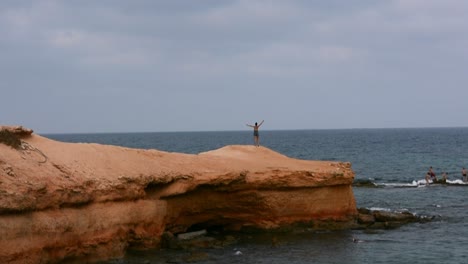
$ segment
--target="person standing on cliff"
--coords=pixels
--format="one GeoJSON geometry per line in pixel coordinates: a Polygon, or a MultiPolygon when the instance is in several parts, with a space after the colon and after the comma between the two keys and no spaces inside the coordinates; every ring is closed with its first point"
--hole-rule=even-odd
{"type": "Polygon", "coordinates": [[[258,132],[259,127],[263,124],[264,120],[263,120],[259,123],[261,124],[257,124],[257,122],[255,122],[255,125],[253,125],[245,124],[248,126],[254,128],[254,140],[255,144],[257,147],[260,146],[259,141],[259,130],[258,132]]]}

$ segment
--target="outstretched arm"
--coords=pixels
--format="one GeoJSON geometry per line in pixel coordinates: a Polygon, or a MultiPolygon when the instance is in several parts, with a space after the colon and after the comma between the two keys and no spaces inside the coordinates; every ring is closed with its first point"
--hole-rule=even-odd
{"type": "Polygon", "coordinates": [[[245,124],[250,127],[255,127],[253,125],[245,124]]]}
{"type": "Polygon", "coordinates": [[[259,127],[263,124],[264,120],[262,120],[258,126],[259,127]]]}

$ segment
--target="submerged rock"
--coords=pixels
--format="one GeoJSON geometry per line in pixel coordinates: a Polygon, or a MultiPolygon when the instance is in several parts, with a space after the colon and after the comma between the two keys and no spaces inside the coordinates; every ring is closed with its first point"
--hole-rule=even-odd
{"type": "Polygon", "coordinates": [[[413,214],[409,212],[394,212],[382,210],[370,210],[366,208],[359,208],[358,211],[359,213],[357,219],[358,224],[357,228],[365,229],[369,228],[374,229],[385,229],[396,228],[401,226],[405,224],[419,222],[427,222],[433,219],[430,217],[424,216],[420,216],[413,214]]]}
{"type": "Polygon", "coordinates": [[[353,186],[358,187],[363,187],[374,188],[378,187],[372,180],[368,179],[355,179],[353,182],[353,186]]]}

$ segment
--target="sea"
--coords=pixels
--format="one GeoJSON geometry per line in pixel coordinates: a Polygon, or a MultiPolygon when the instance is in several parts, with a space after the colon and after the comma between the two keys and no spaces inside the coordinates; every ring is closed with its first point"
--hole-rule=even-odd
{"type": "MultiPolygon", "coordinates": [[[[260,131],[260,144],[290,157],[309,160],[350,161],[356,174],[355,182],[368,183],[352,186],[357,206],[374,210],[408,211],[416,215],[434,217],[430,222],[408,224],[395,229],[373,230],[318,231],[309,231],[278,233],[235,233],[235,242],[220,248],[206,248],[186,250],[156,249],[142,251],[128,250],[124,258],[113,259],[102,263],[312,263],[468,263],[468,185],[462,181],[461,169],[468,166],[468,128],[399,128],[395,129],[361,129],[260,131]],[[448,173],[447,184],[426,184],[425,175],[431,165],[438,178],[444,172],[448,173]],[[278,242],[272,247],[272,239],[278,242]]],[[[49,134],[44,136],[64,142],[89,142],[145,149],[153,149],[194,154],[234,144],[253,144],[253,132],[247,131],[123,133],[75,134],[49,134]]]]}

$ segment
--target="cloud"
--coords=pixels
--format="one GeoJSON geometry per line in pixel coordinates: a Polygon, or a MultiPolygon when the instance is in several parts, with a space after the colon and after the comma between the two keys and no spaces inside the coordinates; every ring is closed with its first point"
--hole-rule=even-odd
{"type": "Polygon", "coordinates": [[[49,38],[50,43],[55,46],[62,48],[70,47],[74,47],[86,44],[88,41],[87,39],[90,37],[85,36],[85,33],[80,31],[68,30],[69,31],[64,31],[54,32],[49,38]]]}
{"type": "Polygon", "coordinates": [[[325,47],[320,47],[319,52],[319,57],[323,60],[321,61],[331,62],[329,61],[336,62],[342,62],[351,60],[355,56],[356,52],[354,52],[352,48],[335,46],[323,46],[325,47]]]}
{"type": "MultiPolygon", "coordinates": [[[[246,112],[238,108],[257,109],[278,114],[276,123],[294,127],[329,126],[330,122],[321,124],[305,124],[287,117],[320,113],[332,117],[340,117],[344,111],[358,117],[361,126],[371,126],[379,118],[371,108],[390,109],[396,106],[391,102],[400,102],[400,113],[414,110],[421,115],[420,107],[410,105],[433,100],[432,95],[445,102],[455,101],[465,113],[468,109],[460,100],[468,95],[463,86],[468,80],[464,71],[468,65],[468,18],[468,2],[463,0],[409,0],[377,1],[370,0],[288,1],[211,0],[195,1],[126,1],[114,0],[92,1],[0,1],[0,68],[2,72],[1,89],[16,97],[22,94],[34,95],[27,101],[37,107],[39,102],[77,101],[65,112],[81,121],[87,119],[80,112],[80,102],[87,102],[87,113],[100,112],[104,102],[110,110],[103,112],[99,117],[103,122],[118,123],[118,115],[128,116],[127,122],[138,125],[131,114],[125,113],[120,104],[139,110],[143,101],[145,111],[131,110],[150,119],[166,120],[168,131],[175,116],[186,116],[189,112],[201,124],[211,124],[210,120],[219,119],[227,112],[235,119],[242,119],[246,112]]],[[[9,112],[12,120],[39,120],[33,111],[14,111],[13,101],[0,105],[0,112],[9,112]]],[[[51,115],[50,120],[64,120],[66,115],[46,104],[44,112],[51,115]]],[[[402,123],[409,124],[417,115],[402,115],[402,123]]],[[[452,108],[442,106],[437,110],[448,116],[452,114],[452,108]]],[[[384,115],[390,120],[398,120],[389,109],[384,115]]],[[[177,124],[177,129],[197,130],[197,128],[177,124]]]]}
{"type": "Polygon", "coordinates": [[[77,61],[87,65],[100,65],[104,66],[121,65],[133,66],[137,65],[142,66],[148,65],[156,59],[156,54],[150,50],[141,49],[138,43],[142,39],[137,39],[127,35],[120,36],[106,33],[98,34],[94,32],[87,32],[76,30],[68,30],[64,31],[55,31],[48,34],[48,42],[53,46],[77,54],[77,61]]]}

